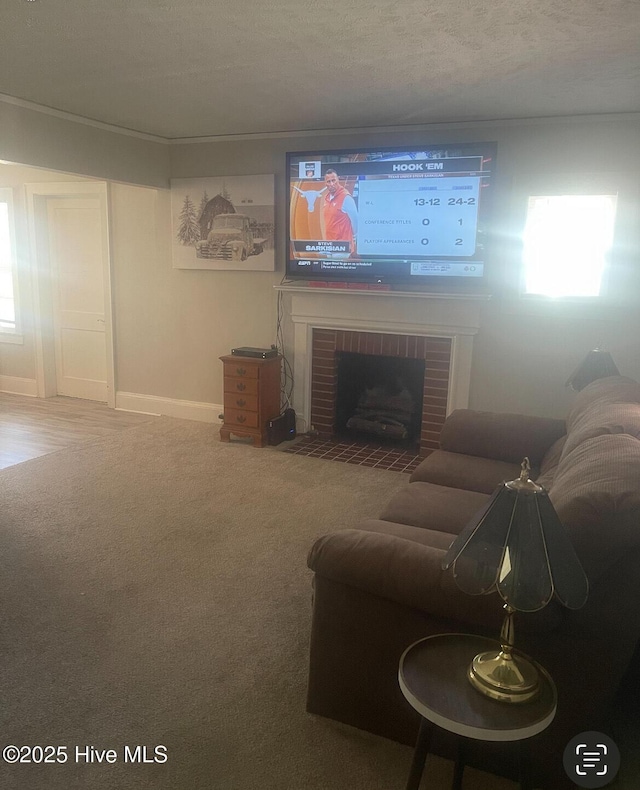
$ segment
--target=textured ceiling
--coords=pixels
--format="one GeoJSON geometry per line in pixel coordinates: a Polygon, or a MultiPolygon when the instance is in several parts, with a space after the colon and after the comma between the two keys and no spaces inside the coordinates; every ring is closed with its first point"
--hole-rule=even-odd
{"type": "Polygon", "coordinates": [[[261,0],[0,0],[0,93],[114,125],[167,138],[580,114],[640,111],[640,0],[398,0],[283,0],[268,3],[261,0]]]}

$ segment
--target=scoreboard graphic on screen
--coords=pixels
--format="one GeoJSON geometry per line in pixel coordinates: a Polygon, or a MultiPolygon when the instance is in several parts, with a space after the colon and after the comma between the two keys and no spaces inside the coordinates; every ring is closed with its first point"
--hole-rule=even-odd
{"type": "Polygon", "coordinates": [[[360,226],[358,249],[359,254],[421,256],[427,254],[435,256],[471,256],[475,253],[480,181],[479,177],[464,177],[395,179],[391,178],[363,179],[359,190],[360,226]]]}

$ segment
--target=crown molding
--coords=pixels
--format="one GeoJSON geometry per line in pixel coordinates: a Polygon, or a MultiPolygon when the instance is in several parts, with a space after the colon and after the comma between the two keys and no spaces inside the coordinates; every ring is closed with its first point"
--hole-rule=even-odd
{"type": "Polygon", "coordinates": [[[322,137],[357,134],[415,132],[443,129],[449,130],[473,128],[485,128],[531,126],[553,123],[562,124],[591,124],[599,122],[634,121],[640,120],[640,112],[555,116],[546,116],[527,118],[483,119],[449,122],[441,122],[386,126],[373,126],[261,132],[169,138],[145,133],[92,119],[0,93],[0,102],[9,104],[76,123],[139,139],[167,145],[180,145],[252,140],[322,137]]]}
{"type": "Polygon", "coordinates": [[[171,141],[163,137],[140,132],[111,124],[106,123],[49,107],[0,93],[0,102],[16,106],[76,123],[135,138],[168,145],[171,141]]]}
{"type": "Polygon", "coordinates": [[[597,122],[636,121],[640,120],[640,112],[558,116],[546,116],[527,118],[483,119],[453,122],[444,122],[404,125],[357,127],[265,132],[238,134],[212,135],[196,137],[168,138],[170,145],[185,144],[194,144],[249,140],[299,138],[322,136],[401,132],[419,132],[442,129],[451,130],[453,129],[511,127],[541,125],[550,123],[567,124],[592,124],[597,122]]]}

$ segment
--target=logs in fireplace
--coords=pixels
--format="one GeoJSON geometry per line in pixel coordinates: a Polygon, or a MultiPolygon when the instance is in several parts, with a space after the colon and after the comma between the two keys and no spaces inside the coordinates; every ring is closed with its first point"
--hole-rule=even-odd
{"type": "Polygon", "coordinates": [[[422,401],[425,366],[424,360],[369,355],[347,352],[337,352],[337,364],[336,430],[338,434],[350,434],[364,438],[379,438],[398,444],[417,445],[419,441],[422,415],[422,401]]]}

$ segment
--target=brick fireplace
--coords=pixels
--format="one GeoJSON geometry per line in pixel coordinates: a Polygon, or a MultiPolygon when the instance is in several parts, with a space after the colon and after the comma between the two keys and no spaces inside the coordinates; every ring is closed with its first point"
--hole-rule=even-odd
{"type": "Polygon", "coordinates": [[[443,419],[455,409],[469,407],[473,338],[477,334],[486,297],[409,292],[311,288],[302,284],[283,284],[276,287],[289,302],[285,302],[293,330],[293,381],[292,404],[296,413],[298,433],[302,434],[314,429],[326,435],[332,433],[335,405],[337,353],[348,352],[425,359],[425,372],[420,446],[426,451],[436,448],[443,419]]]}
{"type": "Polygon", "coordinates": [[[439,434],[447,413],[447,407],[451,361],[451,338],[315,328],[312,335],[311,384],[311,429],[317,432],[320,438],[331,438],[335,432],[337,377],[337,352],[350,352],[373,356],[425,360],[421,425],[419,442],[421,456],[438,447],[439,434]]]}

